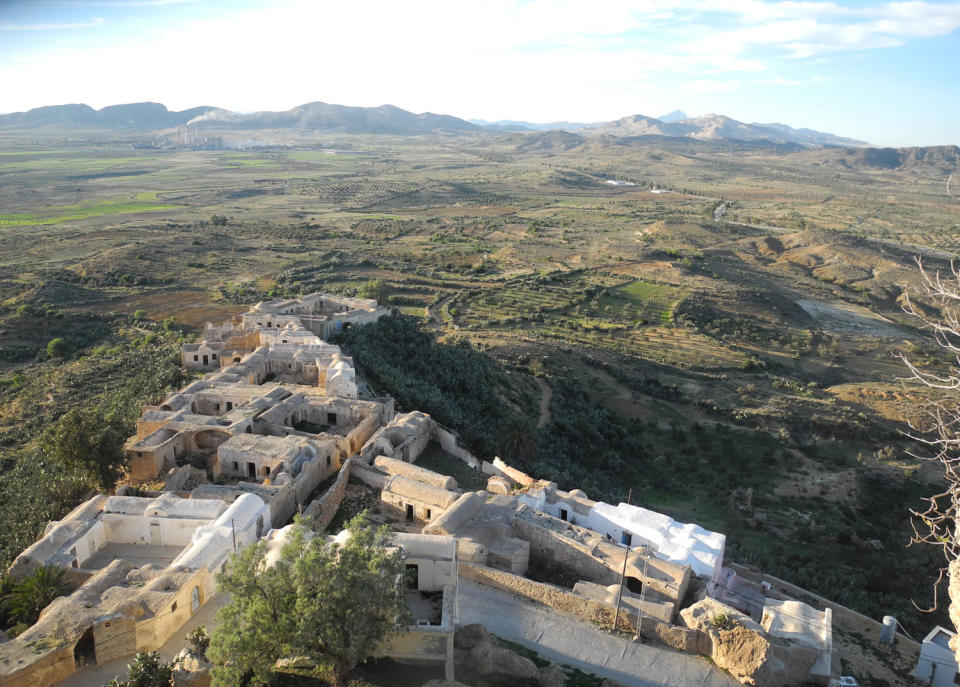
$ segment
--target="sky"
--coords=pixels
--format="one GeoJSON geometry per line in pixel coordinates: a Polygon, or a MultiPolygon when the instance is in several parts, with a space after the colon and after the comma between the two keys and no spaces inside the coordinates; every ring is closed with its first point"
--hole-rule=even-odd
{"type": "Polygon", "coordinates": [[[887,145],[960,145],[960,1],[849,2],[734,0],[295,0],[216,2],[201,0],[0,0],[0,113],[48,105],[83,102],[95,108],[127,102],[154,101],[178,110],[207,104],[241,112],[284,109],[314,101],[360,106],[394,105],[411,111],[449,114],[467,119],[596,122],[637,114],[657,117],[678,108],[693,116],[717,112],[745,122],[779,122],[887,145]]]}

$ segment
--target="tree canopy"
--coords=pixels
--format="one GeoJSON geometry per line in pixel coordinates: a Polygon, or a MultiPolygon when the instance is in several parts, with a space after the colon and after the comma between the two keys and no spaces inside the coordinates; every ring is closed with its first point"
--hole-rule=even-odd
{"type": "Polygon", "coordinates": [[[366,658],[375,654],[386,638],[406,624],[408,618],[403,581],[404,565],[402,552],[389,546],[389,528],[373,528],[362,514],[348,523],[349,539],[339,545],[322,536],[311,537],[311,532],[298,521],[276,560],[266,561],[267,545],[263,540],[232,556],[218,577],[219,588],[230,595],[232,603],[220,610],[207,655],[213,663],[213,686],[268,685],[278,659],[298,657],[331,667],[337,686],[345,685],[350,671],[366,658]]]}
{"type": "Polygon", "coordinates": [[[381,305],[386,305],[389,294],[388,288],[386,282],[381,278],[377,278],[369,281],[362,285],[358,290],[357,295],[362,298],[367,298],[376,300],[381,305]]]}

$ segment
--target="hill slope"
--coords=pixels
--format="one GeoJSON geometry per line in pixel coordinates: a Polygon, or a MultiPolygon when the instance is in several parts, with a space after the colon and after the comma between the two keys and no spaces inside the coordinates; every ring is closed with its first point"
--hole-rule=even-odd
{"type": "Polygon", "coordinates": [[[686,137],[704,140],[714,140],[769,141],[773,143],[799,143],[805,145],[830,145],[867,146],[864,142],[807,129],[796,129],[780,124],[747,124],[723,115],[711,114],[704,116],[680,120],[665,121],[642,115],[632,115],[591,129],[588,133],[613,136],[628,137],[655,135],[675,137],[686,137]]]}
{"type": "Polygon", "coordinates": [[[84,104],[71,104],[36,108],[25,112],[0,115],[0,127],[7,128],[27,129],[51,126],[87,128],[94,127],[125,128],[149,130],[167,128],[183,125],[192,119],[215,108],[204,106],[198,107],[178,112],[168,110],[163,104],[150,102],[115,105],[96,110],[84,104]]]}
{"type": "Polygon", "coordinates": [[[449,131],[481,131],[481,127],[452,116],[429,113],[415,114],[391,105],[368,108],[313,102],[280,112],[265,111],[248,114],[242,114],[220,109],[212,110],[199,115],[189,122],[206,127],[248,129],[275,129],[280,128],[325,130],[347,133],[398,134],[417,134],[440,130],[449,131]]]}

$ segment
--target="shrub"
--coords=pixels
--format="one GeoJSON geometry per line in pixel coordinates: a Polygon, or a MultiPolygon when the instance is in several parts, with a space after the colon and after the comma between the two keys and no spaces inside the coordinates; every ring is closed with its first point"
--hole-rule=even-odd
{"type": "Polygon", "coordinates": [[[49,341],[46,348],[47,355],[51,357],[62,358],[67,356],[70,351],[70,345],[62,338],[58,337],[49,341]]]}
{"type": "Polygon", "coordinates": [[[202,657],[206,657],[206,651],[210,642],[210,637],[204,626],[198,626],[184,638],[190,645],[191,649],[194,654],[202,657]]]}
{"type": "Polygon", "coordinates": [[[148,314],[146,310],[142,309],[137,309],[139,310],[134,311],[133,315],[134,319],[139,320],[143,320],[147,319],[148,314]]]}
{"type": "Polygon", "coordinates": [[[735,623],[734,619],[729,613],[721,612],[714,616],[711,622],[714,627],[719,630],[730,630],[734,627],[735,623]]]}
{"type": "Polygon", "coordinates": [[[136,655],[133,663],[128,666],[128,679],[124,681],[113,679],[103,687],[170,687],[174,684],[173,679],[172,666],[163,662],[158,652],[141,652],[136,655]]]}

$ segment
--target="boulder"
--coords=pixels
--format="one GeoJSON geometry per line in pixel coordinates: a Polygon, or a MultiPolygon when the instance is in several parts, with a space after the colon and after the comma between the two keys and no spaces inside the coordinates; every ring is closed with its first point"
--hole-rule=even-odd
{"type": "Polygon", "coordinates": [[[192,491],[191,490],[208,482],[206,471],[189,465],[184,465],[170,470],[167,474],[164,484],[163,491],[182,492],[192,491]]]}
{"type": "MultiPolygon", "coordinates": [[[[541,686],[539,679],[542,675],[533,661],[500,646],[498,640],[481,625],[469,625],[458,631],[454,636],[455,656],[455,675],[468,676],[471,687],[552,687],[551,682],[541,686]]],[[[550,674],[544,674],[544,679],[549,679],[550,674]]]]}
{"type": "Polygon", "coordinates": [[[491,633],[481,624],[467,625],[456,631],[454,638],[454,645],[455,649],[471,649],[476,645],[482,643],[490,643],[496,641],[491,633]]]}
{"type": "Polygon", "coordinates": [[[779,680],[772,670],[773,649],[768,635],[761,625],[746,615],[712,598],[705,598],[680,612],[681,622],[688,627],[704,632],[710,639],[710,657],[719,667],[729,672],[742,683],[756,687],[770,687],[787,684],[779,680]]]}
{"type": "Polygon", "coordinates": [[[553,665],[543,667],[539,668],[536,680],[537,687],[565,687],[567,679],[564,673],[557,667],[553,665]]]}
{"type": "Polygon", "coordinates": [[[196,655],[190,649],[186,648],[180,651],[172,662],[174,687],[211,687],[211,672],[212,664],[203,657],[196,655]]]}

